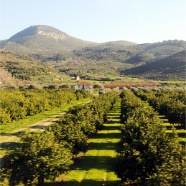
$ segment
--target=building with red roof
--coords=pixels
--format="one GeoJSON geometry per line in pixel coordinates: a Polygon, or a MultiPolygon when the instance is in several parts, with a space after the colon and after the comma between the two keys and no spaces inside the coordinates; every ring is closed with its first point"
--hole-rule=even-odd
{"type": "Polygon", "coordinates": [[[93,89],[93,88],[92,84],[86,81],[82,81],[84,82],[78,82],[75,86],[75,90],[84,90],[88,91],[92,93],[93,89]]]}

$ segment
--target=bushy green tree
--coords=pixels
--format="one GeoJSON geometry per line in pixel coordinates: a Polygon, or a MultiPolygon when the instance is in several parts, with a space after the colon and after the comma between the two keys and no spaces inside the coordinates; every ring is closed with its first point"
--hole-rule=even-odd
{"type": "Polygon", "coordinates": [[[60,143],[56,143],[53,133],[47,132],[42,133],[30,134],[26,136],[22,139],[23,146],[4,158],[3,173],[6,177],[7,175],[11,185],[16,185],[21,182],[25,184],[31,184],[37,181],[37,185],[39,186],[43,185],[45,179],[54,179],[58,176],[65,171],[69,169],[69,166],[73,163],[72,159],[72,155],[69,149],[64,147],[63,141],[60,143]]]}
{"type": "Polygon", "coordinates": [[[22,119],[26,117],[27,116],[31,116],[35,115],[44,111],[47,111],[57,107],[61,107],[66,105],[78,99],[82,98],[86,98],[90,97],[90,94],[86,93],[83,91],[76,91],[72,89],[54,90],[41,90],[34,89],[30,90],[1,90],[0,92],[1,96],[0,103],[0,109],[3,113],[0,117],[0,123],[3,124],[16,120],[22,119]]]}
{"type": "Polygon", "coordinates": [[[185,101],[186,95],[184,91],[178,90],[161,90],[155,91],[149,90],[145,92],[146,91],[139,90],[141,91],[136,91],[135,94],[142,99],[149,102],[150,105],[157,111],[161,114],[165,115],[171,123],[180,123],[184,128],[186,112],[185,101]]]}
{"type": "Polygon", "coordinates": [[[66,146],[71,150],[73,154],[76,154],[81,151],[85,152],[87,148],[88,145],[87,142],[88,137],[85,135],[81,129],[81,126],[78,120],[76,120],[76,116],[75,116],[71,114],[66,114],[65,116],[61,118],[61,120],[57,122],[48,128],[48,130],[54,133],[55,139],[59,144],[61,141],[65,141],[66,142],[66,146]]]}

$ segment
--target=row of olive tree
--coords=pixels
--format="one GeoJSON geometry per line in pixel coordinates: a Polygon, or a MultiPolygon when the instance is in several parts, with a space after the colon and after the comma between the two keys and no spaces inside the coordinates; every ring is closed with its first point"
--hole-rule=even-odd
{"type": "Polygon", "coordinates": [[[185,171],[186,173],[185,164],[185,157],[183,147],[179,144],[174,136],[169,136],[166,134],[161,122],[156,112],[145,102],[138,98],[130,91],[124,91],[121,95],[122,100],[121,105],[121,120],[123,124],[122,129],[121,127],[122,137],[120,143],[119,156],[118,175],[124,183],[134,185],[175,186],[181,186],[185,185],[185,171]]]}
{"type": "Polygon", "coordinates": [[[78,99],[82,98],[86,98],[90,96],[90,94],[84,91],[77,91],[69,89],[63,90],[46,90],[42,89],[44,90],[1,90],[0,109],[1,112],[0,121],[1,124],[9,123],[15,120],[23,119],[27,116],[31,116],[35,115],[44,111],[50,110],[56,107],[60,107],[70,103],[71,102],[78,99]]]}
{"type": "Polygon", "coordinates": [[[139,90],[134,93],[142,99],[149,102],[149,104],[155,108],[159,113],[164,115],[168,118],[169,122],[174,123],[179,123],[183,125],[185,124],[186,109],[185,104],[186,95],[184,91],[178,90],[161,90],[155,91],[149,90],[145,92],[146,91],[139,90]]]}
{"type": "Polygon", "coordinates": [[[2,175],[2,179],[8,178],[10,185],[16,185],[20,183],[27,185],[32,185],[35,183],[40,186],[43,184],[45,179],[54,179],[64,172],[68,170],[78,152],[82,151],[86,151],[87,145],[87,140],[90,134],[96,133],[97,130],[101,128],[107,113],[114,103],[117,96],[116,93],[108,93],[101,96],[95,99],[91,102],[84,105],[78,106],[72,109],[56,123],[50,126],[43,131],[38,133],[26,135],[22,140],[22,147],[18,149],[6,156],[3,161],[2,175]]]}

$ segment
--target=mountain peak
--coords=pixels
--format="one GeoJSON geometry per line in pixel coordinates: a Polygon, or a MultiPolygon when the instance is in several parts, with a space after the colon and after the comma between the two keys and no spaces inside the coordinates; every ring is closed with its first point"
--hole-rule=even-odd
{"type": "Polygon", "coordinates": [[[58,52],[70,51],[79,49],[97,44],[92,42],[82,40],[69,35],[65,33],[60,30],[50,26],[42,25],[35,25],[27,28],[17,33],[11,37],[7,40],[0,43],[0,48],[6,49],[7,51],[11,51],[11,52],[28,54],[32,53],[36,54],[40,53],[51,54],[58,52]]]}
{"type": "Polygon", "coordinates": [[[11,37],[10,40],[18,39],[18,38],[37,35],[45,36],[49,38],[52,38],[58,40],[66,40],[68,37],[69,36],[65,33],[53,27],[44,25],[34,25],[36,26],[31,26],[19,32],[11,37]]]}

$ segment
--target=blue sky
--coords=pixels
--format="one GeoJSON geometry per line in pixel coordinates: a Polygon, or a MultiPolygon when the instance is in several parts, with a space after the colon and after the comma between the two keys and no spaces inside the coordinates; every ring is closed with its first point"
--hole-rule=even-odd
{"type": "Polygon", "coordinates": [[[7,39],[16,33],[32,25],[47,25],[55,27],[72,36],[82,39],[97,42],[102,42],[118,40],[126,40],[138,43],[155,42],[172,39],[186,40],[186,0],[0,0],[0,40],[7,39]]]}

